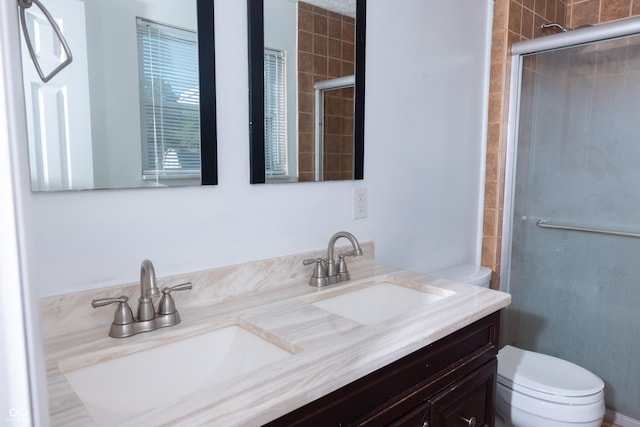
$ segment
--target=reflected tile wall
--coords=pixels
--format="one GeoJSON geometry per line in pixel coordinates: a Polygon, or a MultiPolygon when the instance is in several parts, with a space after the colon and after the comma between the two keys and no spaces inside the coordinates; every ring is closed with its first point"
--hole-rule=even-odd
{"type": "MultiPolygon", "coordinates": [[[[355,74],[355,20],[351,17],[335,13],[300,1],[298,5],[298,95],[300,108],[299,115],[299,181],[315,181],[315,115],[314,86],[316,82],[355,74]]],[[[353,157],[353,136],[351,142],[351,154],[344,149],[331,159],[332,172],[340,179],[347,173],[341,165],[348,156],[353,157]]],[[[342,121],[337,130],[349,125],[342,121]]]]}
{"type": "Polygon", "coordinates": [[[325,119],[324,129],[324,180],[348,180],[353,179],[354,128],[354,87],[325,91],[324,115],[325,119]]]}

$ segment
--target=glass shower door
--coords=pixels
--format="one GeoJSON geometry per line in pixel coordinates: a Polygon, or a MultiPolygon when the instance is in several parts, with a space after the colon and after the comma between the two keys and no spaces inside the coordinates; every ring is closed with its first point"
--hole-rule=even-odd
{"type": "Polygon", "coordinates": [[[504,343],[570,360],[592,371],[606,381],[605,396],[608,409],[640,420],[640,238],[538,227],[538,221],[564,226],[640,233],[640,37],[635,36],[565,48],[524,56],[518,110],[518,126],[513,189],[510,258],[508,288],[513,297],[504,332],[504,343]]]}

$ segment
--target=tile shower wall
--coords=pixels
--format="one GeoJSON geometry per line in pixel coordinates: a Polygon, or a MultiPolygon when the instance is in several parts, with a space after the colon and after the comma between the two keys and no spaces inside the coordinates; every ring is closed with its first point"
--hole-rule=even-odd
{"type": "Polygon", "coordinates": [[[572,28],[603,23],[640,15],[640,0],[554,0],[495,0],[492,42],[491,67],[491,80],[489,102],[484,218],[482,254],[482,265],[489,267],[494,271],[491,287],[498,288],[500,283],[500,266],[504,193],[506,140],[508,109],[510,69],[510,47],[513,42],[539,37],[544,35],[539,29],[541,22],[555,22],[572,28]]]}
{"type": "Polygon", "coordinates": [[[628,17],[640,15],[640,0],[567,0],[568,9],[567,12],[567,25],[571,28],[578,28],[585,25],[591,25],[623,19],[628,17]]]}
{"type": "Polygon", "coordinates": [[[555,22],[565,25],[567,6],[562,0],[495,0],[494,5],[494,18],[493,23],[488,125],[486,173],[484,217],[482,252],[482,265],[489,267],[493,270],[491,285],[494,289],[499,287],[502,228],[502,219],[504,200],[504,181],[510,69],[510,46],[514,42],[543,35],[539,29],[542,22],[555,22]]]}
{"type": "MultiPolygon", "coordinates": [[[[355,74],[355,20],[351,17],[335,13],[303,2],[298,2],[298,28],[298,78],[299,120],[299,181],[315,181],[315,144],[314,137],[315,117],[314,86],[316,82],[355,74]]],[[[332,114],[331,121],[335,123],[327,152],[330,156],[325,156],[326,179],[343,179],[352,177],[353,141],[353,99],[350,108],[343,108],[344,95],[340,95],[340,100],[327,102],[340,108],[332,114]],[[351,138],[345,137],[351,128],[351,138]]]]}
{"type": "Polygon", "coordinates": [[[354,87],[325,91],[324,116],[324,139],[323,180],[346,180],[353,179],[354,115],[354,87]]]}

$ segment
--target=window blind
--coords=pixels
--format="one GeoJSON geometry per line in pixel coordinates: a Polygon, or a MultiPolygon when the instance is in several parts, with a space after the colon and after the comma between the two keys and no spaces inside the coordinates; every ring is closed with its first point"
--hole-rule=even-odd
{"type": "Polygon", "coordinates": [[[191,178],[200,176],[200,138],[197,33],[157,23],[137,17],[137,31],[141,117],[142,147],[142,173],[144,179],[173,178],[191,178]]]}
{"type": "Polygon", "coordinates": [[[265,98],[264,102],[265,118],[264,126],[265,136],[265,176],[283,176],[288,174],[287,151],[287,128],[285,98],[286,93],[285,78],[285,52],[265,48],[264,57],[264,86],[265,98]]]}

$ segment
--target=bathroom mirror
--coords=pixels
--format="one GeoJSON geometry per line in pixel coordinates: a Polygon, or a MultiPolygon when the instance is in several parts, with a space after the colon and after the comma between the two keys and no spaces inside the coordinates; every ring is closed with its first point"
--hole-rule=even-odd
{"type": "Polygon", "coordinates": [[[251,183],[305,182],[315,181],[363,179],[364,157],[364,117],[366,0],[248,0],[249,29],[250,151],[251,183]]]}
{"type": "MultiPolygon", "coordinates": [[[[59,25],[72,53],[72,62],[46,84],[40,80],[29,54],[22,34],[22,59],[32,191],[50,191],[217,184],[216,113],[215,101],[213,0],[43,0],[43,4],[59,25]]],[[[37,57],[45,72],[61,61],[61,47],[51,26],[39,8],[31,7],[25,10],[25,23],[37,57]]]]}

